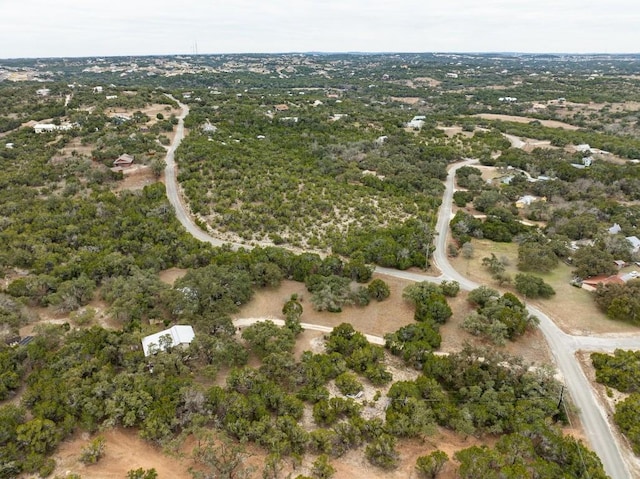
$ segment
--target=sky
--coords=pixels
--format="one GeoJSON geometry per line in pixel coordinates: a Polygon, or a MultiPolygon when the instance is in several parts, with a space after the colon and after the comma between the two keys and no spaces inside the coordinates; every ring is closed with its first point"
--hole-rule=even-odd
{"type": "Polygon", "coordinates": [[[640,53],[640,0],[439,0],[204,0],[0,0],[0,58],[188,54],[197,53],[259,53],[320,51],[325,52],[527,52],[553,53],[640,53]]]}

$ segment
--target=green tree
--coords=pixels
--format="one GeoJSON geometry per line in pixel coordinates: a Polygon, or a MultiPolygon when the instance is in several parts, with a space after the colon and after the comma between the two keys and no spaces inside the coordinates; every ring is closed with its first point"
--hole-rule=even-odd
{"type": "Polygon", "coordinates": [[[193,457],[195,462],[201,466],[204,470],[189,469],[194,479],[204,479],[212,477],[223,479],[248,479],[251,475],[253,471],[252,467],[247,466],[246,461],[249,455],[241,445],[234,443],[226,438],[220,438],[217,440],[211,436],[206,436],[193,451],[193,457]]]}
{"type": "Polygon", "coordinates": [[[291,330],[285,327],[281,328],[271,321],[267,320],[258,322],[247,327],[242,332],[242,337],[248,344],[251,350],[262,358],[272,353],[288,351],[291,351],[295,343],[294,334],[291,330]]]}
{"type": "Polygon", "coordinates": [[[370,462],[375,465],[384,469],[394,469],[397,465],[400,456],[396,450],[397,441],[395,437],[384,433],[372,441],[365,449],[365,455],[370,462]]]}
{"type": "Polygon", "coordinates": [[[157,471],[153,468],[145,470],[144,468],[140,468],[133,470],[128,470],[126,479],[157,479],[158,477],[157,471]]]}
{"type": "Polygon", "coordinates": [[[587,278],[599,275],[611,275],[616,273],[616,267],[614,263],[615,258],[608,252],[595,246],[584,246],[573,253],[572,262],[574,269],[573,273],[580,278],[587,278]]]}
{"type": "Polygon", "coordinates": [[[312,474],[314,478],[319,479],[327,479],[332,478],[336,471],[334,467],[330,464],[328,456],[326,454],[322,454],[313,462],[312,474]]]}
{"type": "Polygon", "coordinates": [[[416,470],[424,477],[430,479],[435,479],[443,468],[446,463],[449,459],[448,455],[444,451],[437,450],[428,455],[418,457],[416,461],[416,470]]]}
{"type": "Polygon", "coordinates": [[[543,244],[539,242],[522,242],[518,248],[518,269],[525,271],[534,271],[542,273],[548,273],[557,266],[559,261],[551,243],[543,244]]]}
{"type": "Polygon", "coordinates": [[[376,278],[369,284],[367,288],[369,292],[370,297],[375,299],[378,301],[382,301],[390,296],[390,289],[388,285],[382,279],[376,278]]]}
{"type": "Polygon", "coordinates": [[[520,273],[515,276],[515,287],[518,292],[528,298],[548,298],[556,294],[555,293],[554,289],[541,278],[537,276],[529,274],[520,273]]]}
{"type": "Polygon", "coordinates": [[[283,306],[282,311],[285,317],[285,326],[293,332],[297,336],[302,330],[300,323],[300,319],[302,315],[303,311],[302,305],[298,299],[297,295],[293,295],[283,306]]]}

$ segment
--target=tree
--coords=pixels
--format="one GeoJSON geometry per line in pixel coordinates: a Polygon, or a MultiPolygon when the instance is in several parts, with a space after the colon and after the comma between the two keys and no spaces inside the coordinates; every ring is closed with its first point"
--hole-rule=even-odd
{"type": "Polygon", "coordinates": [[[416,468],[418,472],[428,479],[435,479],[446,463],[449,459],[448,455],[445,452],[437,450],[426,456],[421,456],[416,459],[416,468]]]}
{"type": "Polygon", "coordinates": [[[295,343],[294,334],[290,329],[283,327],[279,327],[271,321],[267,320],[258,322],[247,327],[242,332],[242,337],[248,344],[251,350],[259,356],[263,358],[272,353],[287,351],[291,351],[295,343]]]}
{"type": "Polygon", "coordinates": [[[302,332],[302,328],[300,324],[300,319],[303,312],[303,308],[302,305],[298,299],[297,295],[294,294],[284,305],[281,312],[285,315],[285,326],[292,331],[295,336],[302,332]]]}
{"type": "Polygon", "coordinates": [[[164,171],[165,167],[165,163],[162,159],[156,158],[154,159],[153,159],[150,165],[151,169],[152,172],[155,178],[157,179],[161,177],[164,171]]]}
{"type": "Polygon", "coordinates": [[[460,290],[460,286],[458,282],[454,281],[445,280],[441,282],[440,286],[444,295],[448,297],[456,297],[460,290]]]}
{"type": "Polygon", "coordinates": [[[525,271],[535,271],[543,273],[549,272],[557,266],[559,261],[551,243],[543,244],[536,242],[531,242],[527,241],[520,244],[518,248],[518,269],[525,271]]]}
{"type": "Polygon", "coordinates": [[[211,436],[206,436],[193,451],[194,461],[205,470],[191,468],[190,472],[194,479],[207,479],[211,478],[228,479],[248,479],[251,475],[254,469],[246,465],[246,459],[250,456],[241,445],[234,443],[227,438],[223,437],[217,440],[211,436]]]}
{"type": "Polygon", "coordinates": [[[440,286],[425,281],[407,286],[403,292],[403,297],[411,301],[415,304],[416,310],[413,318],[418,321],[431,321],[435,323],[445,323],[447,319],[451,317],[452,311],[440,286]]]}
{"type": "Polygon", "coordinates": [[[378,301],[382,301],[390,296],[390,289],[388,285],[382,279],[376,278],[369,284],[367,288],[369,292],[370,297],[375,299],[378,301]]]}
{"type": "Polygon", "coordinates": [[[334,475],[336,471],[334,467],[330,464],[328,456],[325,454],[321,454],[314,462],[312,472],[313,477],[317,479],[329,479],[334,475]]]}
{"type": "Polygon", "coordinates": [[[140,468],[133,470],[128,470],[126,479],[157,479],[158,477],[157,471],[153,468],[145,470],[144,468],[140,468]]]}
{"type": "Polygon", "coordinates": [[[468,260],[473,258],[474,254],[474,248],[472,243],[470,242],[466,242],[462,245],[461,250],[463,258],[468,260]]]}
{"type": "Polygon", "coordinates": [[[312,294],[311,301],[317,311],[341,312],[343,306],[352,302],[352,296],[348,278],[333,275],[329,276],[314,275],[310,275],[305,282],[307,288],[312,294]]]}
{"type": "Polygon", "coordinates": [[[348,372],[344,372],[335,379],[336,386],[342,394],[347,395],[354,395],[363,390],[362,384],[354,374],[348,372]]]}
{"type": "Polygon", "coordinates": [[[580,278],[587,278],[599,275],[613,275],[617,270],[614,262],[615,258],[608,252],[595,246],[583,246],[574,253],[572,257],[572,263],[575,268],[573,273],[580,278]]]}
{"type": "Polygon", "coordinates": [[[500,295],[500,293],[494,289],[490,288],[486,286],[480,286],[469,293],[467,297],[468,301],[481,307],[482,307],[492,300],[497,299],[500,295]]]}
{"type": "Polygon", "coordinates": [[[515,287],[518,292],[528,298],[548,298],[556,294],[555,293],[554,289],[541,278],[530,274],[520,273],[515,276],[515,287]]]}
{"type": "Polygon", "coordinates": [[[482,264],[490,273],[494,277],[500,274],[505,272],[505,265],[501,260],[496,257],[492,252],[490,257],[484,257],[482,260],[482,264]]]}
{"type": "Polygon", "coordinates": [[[392,469],[396,467],[400,456],[396,450],[397,439],[389,434],[384,433],[373,440],[365,449],[365,455],[370,462],[375,465],[384,469],[392,469]]]}
{"type": "Polygon", "coordinates": [[[98,436],[92,440],[89,444],[82,449],[80,457],[80,460],[83,464],[88,465],[97,463],[102,457],[104,455],[105,441],[104,437],[98,436]]]}

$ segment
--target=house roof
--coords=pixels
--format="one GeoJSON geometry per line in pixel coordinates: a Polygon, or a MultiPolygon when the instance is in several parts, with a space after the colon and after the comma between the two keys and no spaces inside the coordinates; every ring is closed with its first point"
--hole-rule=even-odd
{"type": "Polygon", "coordinates": [[[172,339],[170,345],[174,346],[191,343],[195,336],[193,329],[190,325],[175,325],[170,328],[145,337],[141,340],[143,348],[144,354],[146,357],[155,352],[160,351],[165,349],[165,345],[160,340],[163,336],[168,336],[172,339]]]}
{"type": "Polygon", "coordinates": [[[599,284],[624,284],[625,281],[617,275],[608,276],[604,275],[600,275],[585,279],[581,282],[584,284],[595,286],[599,284]]]}
{"type": "Polygon", "coordinates": [[[634,249],[640,249],[640,239],[636,236],[630,236],[625,239],[631,244],[634,249]]]}
{"type": "Polygon", "coordinates": [[[621,231],[621,227],[618,223],[614,223],[614,225],[608,229],[608,232],[611,234],[616,234],[620,232],[621,231]]]}
{"type": "Polygon", "coordinates": [[[126,165],[130,165],[134,162],[134,158],[130,155],[125,153],[125,154],[120,155],[115,161],[114,159],[114,166],[126,165]]]}

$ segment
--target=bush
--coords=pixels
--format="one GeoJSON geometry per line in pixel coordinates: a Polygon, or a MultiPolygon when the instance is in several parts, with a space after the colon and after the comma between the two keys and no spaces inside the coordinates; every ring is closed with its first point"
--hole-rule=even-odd
{"type": "Polygon", "coordinates": [[[445,280],[440,284],[443,294],[448,297],[456,297],[460,290],[460,284],[456,281],[451,281],[445,280]]]}
{"type": "Polygon", "coordinates": [[[530,274],[520,273],[515,276],[515,287],[518,292],[528,298],[549,298],[555,294],[554,289],[541,278],[530,274]]]}
{"type": "Polygon", "coordinates": [[[378,301],[382,301],[390,296],[390,289],[388,285],[383,280],[375,278],[367,287],[370,297],[378,301]]]}
{"type": "Polygon", "coordinates": [[[339,389],[342,394],[347,395],[354,395],[363,390],[363,387],[361,383],[353,373],[345,372],[338,376],[335,380],[336,387],[339,389]]]}
{"type": "Polygon", "coordinates": [[[80,460],[83,464],[88,465],[97,463],[104,454],[105,440],[103,437],[99,436],[94,439],[86,446],[82,449],[81,453],[80,460]]]}

